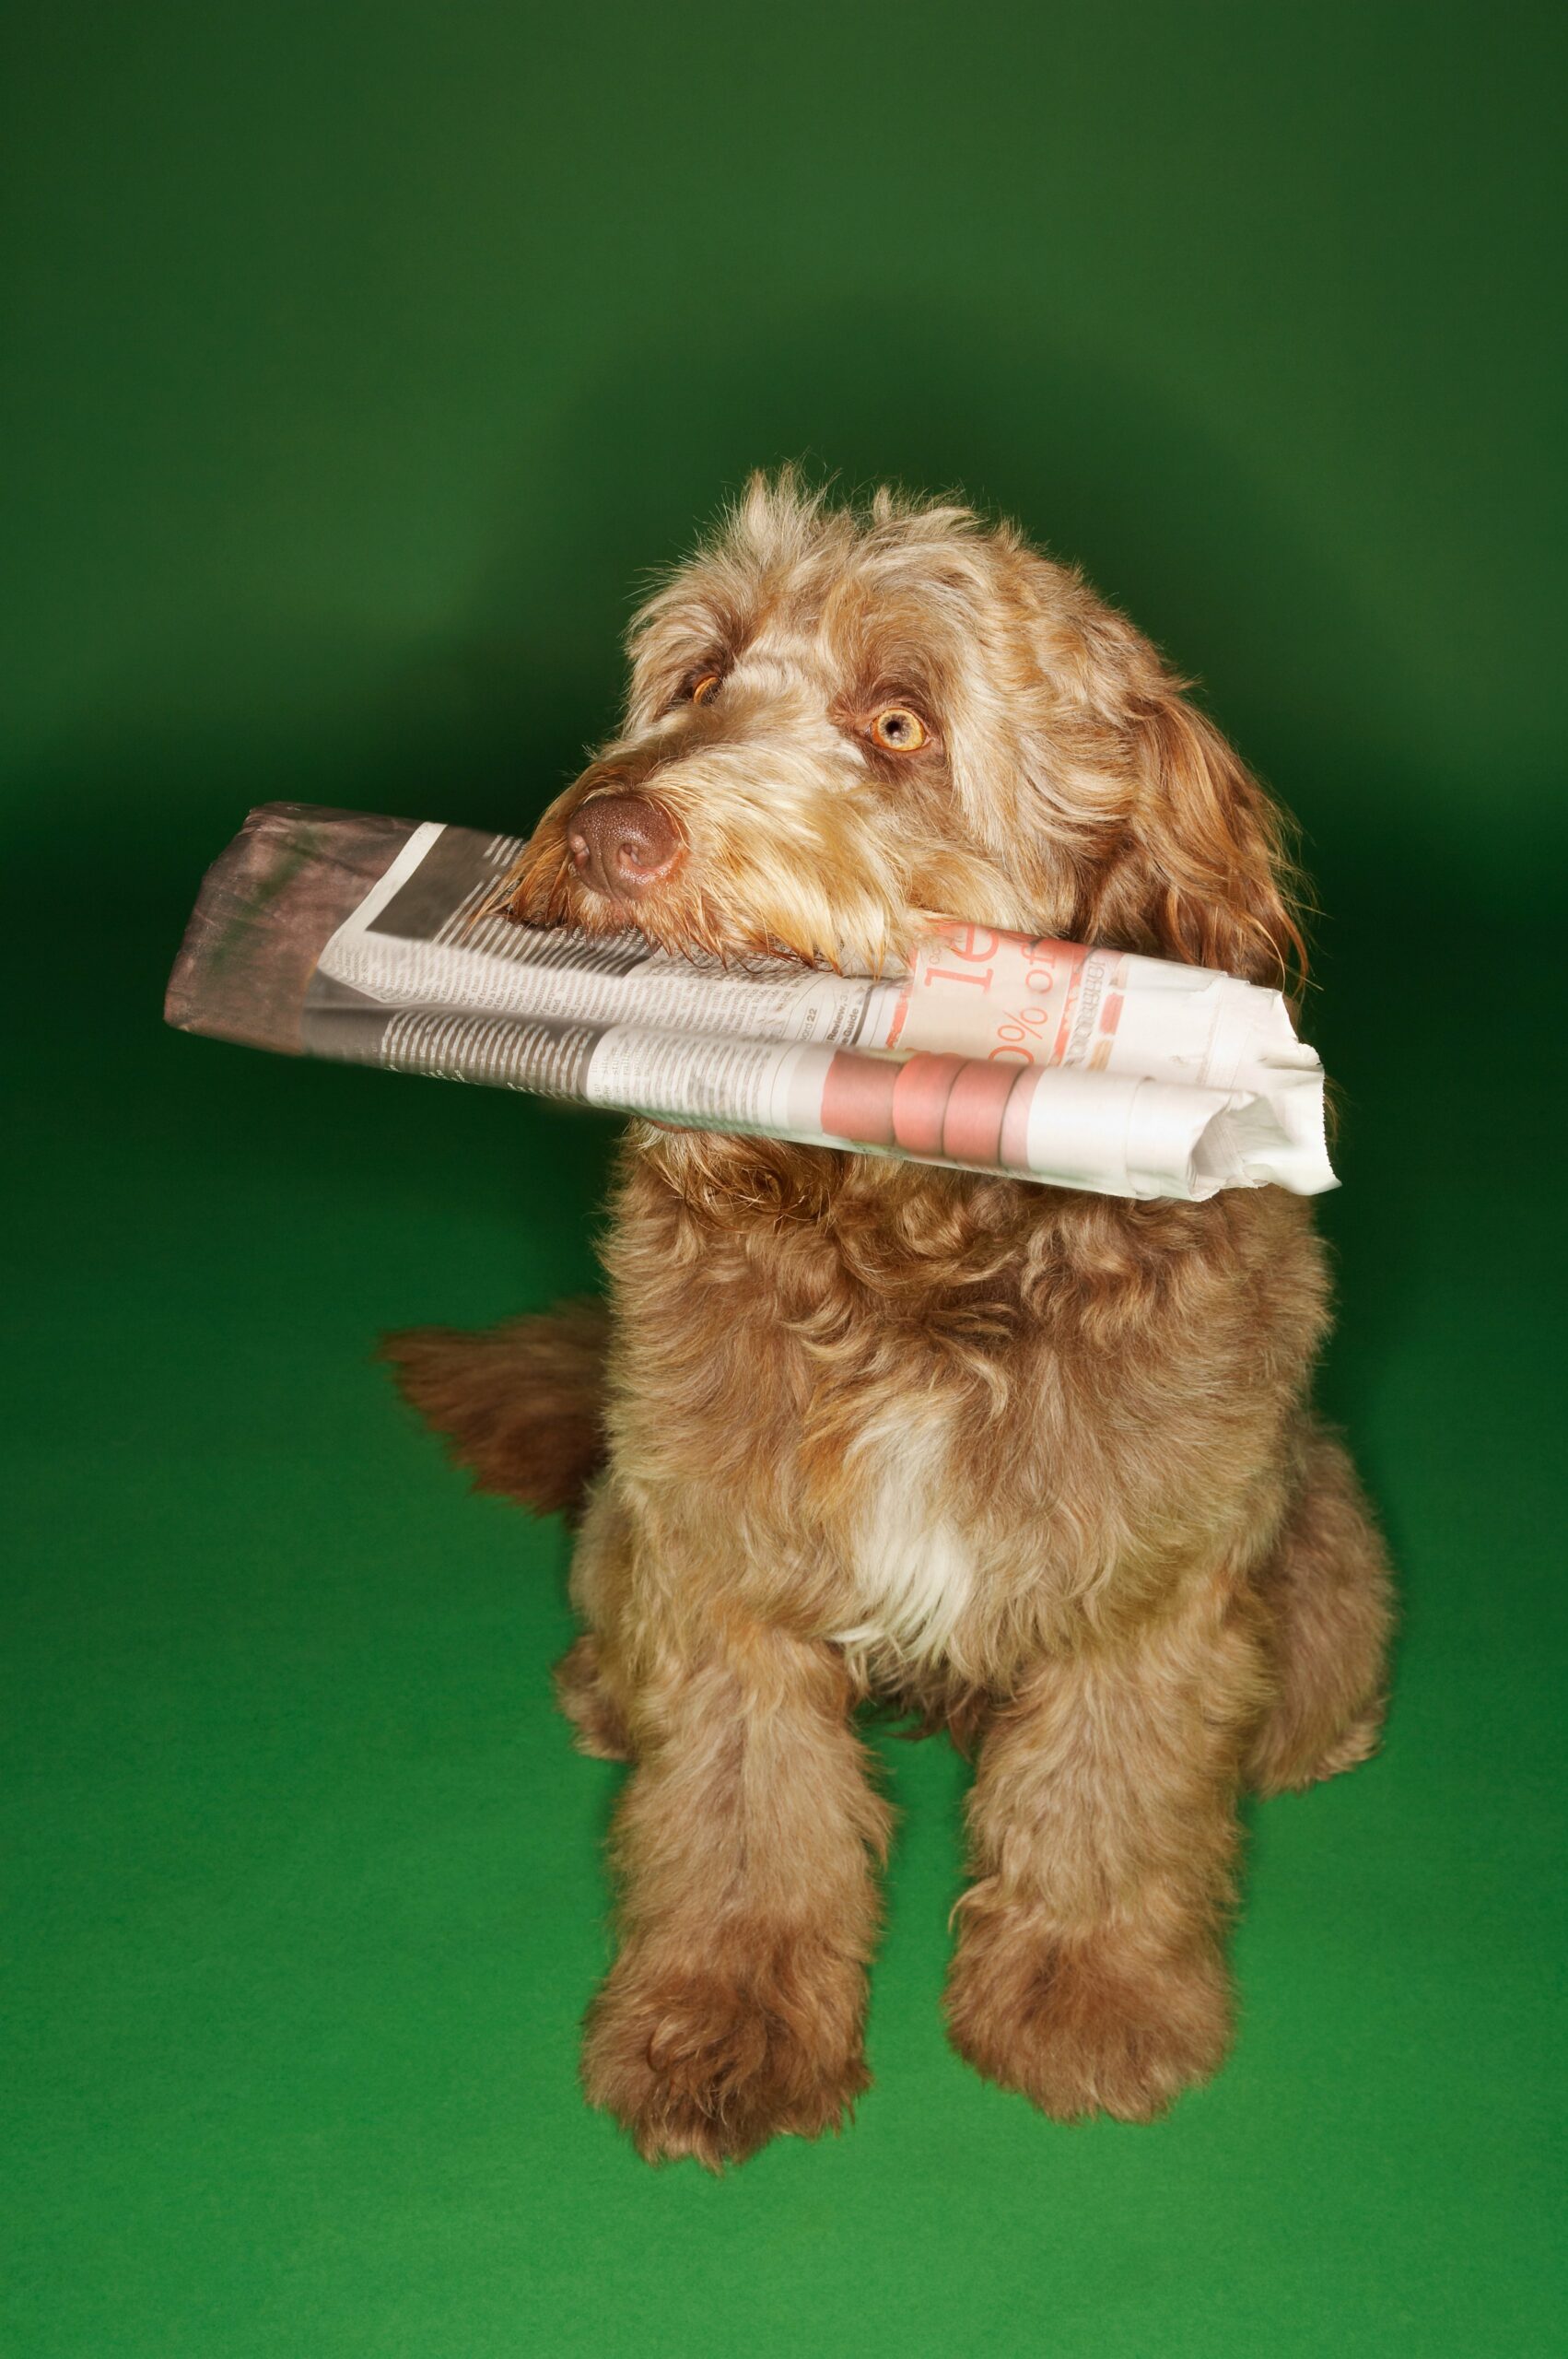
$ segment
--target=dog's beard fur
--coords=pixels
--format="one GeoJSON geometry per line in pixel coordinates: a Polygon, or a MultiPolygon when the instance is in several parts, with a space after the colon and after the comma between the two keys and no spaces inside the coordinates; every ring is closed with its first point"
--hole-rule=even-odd
{"type": "Polygon", "coordinates": [[[1281,980],[1300,956],[1277,814],[1150,646],[1071,572],[1035,555],[1007,525],[985,529],[966,509],[904,502],[884,491],[863,514],[827,507],[790,475],[756,480],[708,545],[649,600],[633,624],[631,691],[621,734],[549,809],[495,904],[521,921],[613,933],[632,925],[670,952],[734,957],[763,954],[874,973],[900,957],[933,915],[1118,945],[1281,980]],[[673,875],[632,906],[592,888],[572,865],[567,830],[584,804],[615,791],[649,796],[673,823],[684,850],[673,875]],[[868,734],[877,711],[907,704],[931,732],[918,753],[884,752],[868,734]],[[694,703],[693,684],[718,676],[711,701],[694,703]]]}

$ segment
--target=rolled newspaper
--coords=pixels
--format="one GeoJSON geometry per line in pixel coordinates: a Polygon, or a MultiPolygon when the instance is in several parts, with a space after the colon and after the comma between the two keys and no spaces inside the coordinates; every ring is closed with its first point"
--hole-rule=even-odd
{"type": "Polygon", "coordinates": [[[639,936],[524,928],[486,907],[523,845],[518,838],[278,803],[257,809],[206,876],[169,986],[165,1015],[175,1027],[262,1047],[496,1085],[690,1126],[880,1153],[1126,1197],[1202,1200],[1223,1188],[1277,1184],[1305,1195],[1335,1186],[1324,1136],[1324,1073],[1314,1050],[1298,1041],[1282,995],[1214,971],[954,921],[937,925],[903,971],[876,977],[824,971],[782,959],[733,965],[654,950],[639,936]]]}

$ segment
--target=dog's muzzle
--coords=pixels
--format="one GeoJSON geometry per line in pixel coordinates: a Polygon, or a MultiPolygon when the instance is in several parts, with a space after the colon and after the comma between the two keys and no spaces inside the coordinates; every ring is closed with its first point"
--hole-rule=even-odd
{"type": "Polygon", "coordinates": [[[658,804],[638,794],[614,792],[592,797],[579,806],[567,827],[568,851],[579,877],[595,891],[612,899],[634,903],[664,880],[677,865],[684,847],[673,822],[658,804]]]}

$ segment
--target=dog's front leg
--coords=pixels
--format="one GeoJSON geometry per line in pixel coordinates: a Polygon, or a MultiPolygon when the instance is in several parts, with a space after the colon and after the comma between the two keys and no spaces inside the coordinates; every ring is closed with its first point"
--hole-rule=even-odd
{"type": "Polygon", "coordinates": [[[871,1859],[885,1847],[887,1811],[871,1788],[848,1716],[848,1684],[836,1651],[754,1623],[720,1617],[654,1650],[656,1666],[635,1688],[630,1717],[638,1763],[616,1819],[615,1851],[623,1880],[620,1954],[589,2016],[583,2071],[589,2098],[619,2117],[649,2160],[692,2155],[712,2169],[747,2155],[778,2132],[813,2136],[835,2125],[868,2082],[861,2053],[866,1965],[877,1919],[871,1859]]]}
{"type": "Polygon", "coordinates": [[[1129,2120],[1148,2120],[1220,2066],[1229,2039],[1228,1978],[1219,1940],[1228,1897],[1243,1749],[1266,1696],[1260,1649],[1243,1601],[1234,1607],[1228,1582],[1207,1582],[1153,1625],[1048,1661],[995,1719],[984,1743],[969,1812],[977,1882],[966,1895],[946,2002],[954,2044],[983,2073],[1064,2120],[1101,2112],[1129,2120]]]}

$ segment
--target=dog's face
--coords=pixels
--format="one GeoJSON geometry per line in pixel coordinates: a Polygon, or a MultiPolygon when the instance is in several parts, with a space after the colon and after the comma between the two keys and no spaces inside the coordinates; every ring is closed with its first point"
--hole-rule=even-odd
{"type": "Polygon", "coordinates": [[[830,509],[786,476],[756,480],[717,535],[645,605],[631,630],[632,678],[623,732],[544,815],[500,902],[519,921],[640,933],[681,954],[775,954],[868,972],[900,957],[931,916],[955,916],[1038,933],[1100,939],[1277,979],[1297,940],[1279,889],[1276,823],[1260,792],[1137,634],[1070,573],[1030,552],[1008,526],[984,530],[965,510],[900,503],[883,492],[866,513],[830,509]]]}

